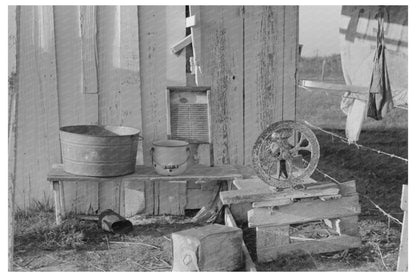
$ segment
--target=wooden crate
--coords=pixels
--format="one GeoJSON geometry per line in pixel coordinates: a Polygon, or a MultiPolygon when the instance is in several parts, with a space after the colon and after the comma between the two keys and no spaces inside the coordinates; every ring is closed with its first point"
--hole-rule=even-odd
{"type": "Polygon", "coordinates": [[[257,258],[258,262],[266,262],[275,260],[281,255],[299,252],[303,254],[308,253],[320,253],[337,251],[361,246],[361,241],[358,231],[358,216],[361,210],[354,180],[341,184],[327,183],[321,183],[307,184],[307,189],[299,191],[272,192],[271,188],[257,178],[245,180],[235,180],[234,183],[239,190],[221,192],[220,197],[224,204],[240,206],[244,203],[251,202],[252,209],[247,211],[248,226],[256,229],[256,236],[257,258]],[[290,227],[296,224],[308,223],[322,221],[333,234],[325,238],[318,239],[291,237],[290,227]]]}

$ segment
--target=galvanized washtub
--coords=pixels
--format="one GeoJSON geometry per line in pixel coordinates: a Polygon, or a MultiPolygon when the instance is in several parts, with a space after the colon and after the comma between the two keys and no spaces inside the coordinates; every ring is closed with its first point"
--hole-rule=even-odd
{"type": "Polygon", "coordinates": [[[135,168],[138,142],[140,131],[134,128],[121,126],[78,125],[73,126],[67,126],[60,128],[60,137],[64,170],[69,173],[78,175],[106,177],[123,175],[133,173],[135,168]]]}

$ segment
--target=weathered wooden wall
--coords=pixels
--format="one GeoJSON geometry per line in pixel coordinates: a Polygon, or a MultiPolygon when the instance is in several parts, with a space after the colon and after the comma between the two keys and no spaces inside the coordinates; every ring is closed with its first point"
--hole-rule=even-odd
{"type": "MultiPolygon", "coordinates": [[[[16,180],[16,202],[19,208],[27,208],[35,200],[43,201],[51,196],[51,187],[46,181],[46,174],[52,164],[61,162],[59,138],[59,127],[74,124],[107,124],[132,126],[142,130],[143,142],[139,145],[137,163],[150,164],[149,150],[152,140],[166,138],[166,110],[165,95],[167,86],[183,86],[187,84],[185,51],[172,55],[170,47],[185,36],[185,6],[22,6],[20,16],[16,19],[21,27],[21,38],[17,50],[21,56],[17,64],[19,99],[17,135],[16,180]]],[[[198,41],[197,50],[200,68],[200,85],[211,86],[211,107],[214,156],[214,164],[251,164],[251,147],[259,134],[270,123],[284,119],[295,119],[296,69],[298,38],[298,8],[293,6],[202,6],[191,9],[198,14],[197,25],[192,28],[194,37],[198,41]]],[[[96,210],[105,206],[121,205],[125,202],[143,201],[144,194],[152,189],[164,190],[166,184],[132,184],[117,184],[110,181],[103,184],[72,184],[65,189],[65,195],[78,201],[66,201],[67,208],[81,212],[96,210]]],[[[184,184],[174,184],[182,191],[184,184]]]]}

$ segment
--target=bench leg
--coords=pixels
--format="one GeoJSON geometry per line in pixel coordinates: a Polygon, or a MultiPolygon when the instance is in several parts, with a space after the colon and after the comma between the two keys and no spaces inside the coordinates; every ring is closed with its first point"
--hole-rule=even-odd
{"type": "Polygon", "coordinates": [[[63,183],[62,183],[58,181],[53,181],[53,187],[55,204],[55,208],[56,224],[59,225],[61,224],[63,219],[65,216],[65,207],[64,198],[63,183]]]}

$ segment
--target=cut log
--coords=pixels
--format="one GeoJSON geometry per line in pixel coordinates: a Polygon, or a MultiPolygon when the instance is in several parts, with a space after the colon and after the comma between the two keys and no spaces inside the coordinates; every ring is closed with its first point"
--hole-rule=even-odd
{"type": "Polygon", "coordinates": [[[172,234],[173,254],[173,267],[172,271],[232,271],[238,269],[243,265],[242,242],[242,229],[216,224],[201,227],[190,229],[178,232],[172,234]]]}

